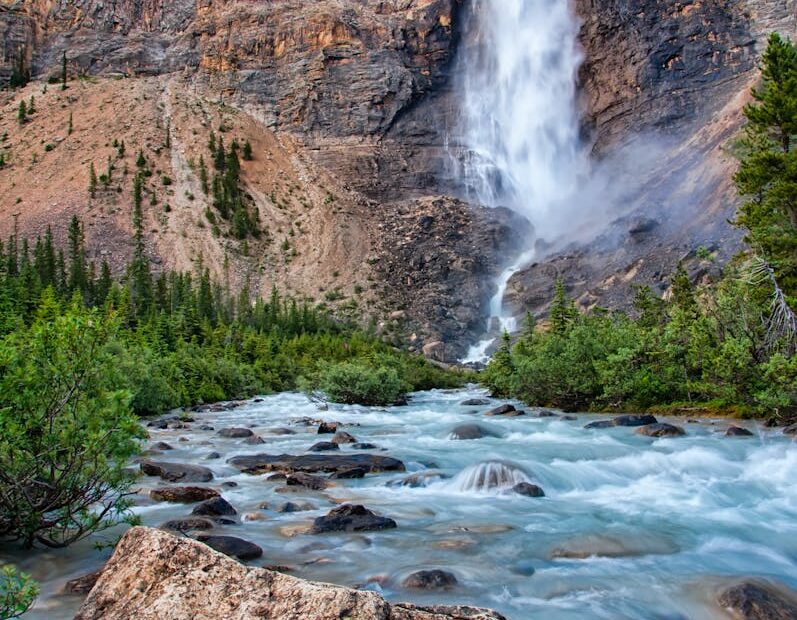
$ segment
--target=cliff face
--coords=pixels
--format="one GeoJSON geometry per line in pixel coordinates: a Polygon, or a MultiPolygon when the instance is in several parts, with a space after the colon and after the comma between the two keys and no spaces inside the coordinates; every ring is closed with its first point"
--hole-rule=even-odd
{"type": "MultiPolygon", "coordinates": [[[[1,233],[8,233],[15,212],[23,231],[35,232],[74,213],[90,218],[89,237],[98,256],[126,256],[131,177],[119,179],[118,192],[87,200],[85,170],[94,158],[101,168],[114,139],[125,139],[131,151],[142,147],[160,171],[176,181],[170,188],[152,188],[148,246],[154,262],[190,269],[199,254],[220,276],[226,260],[231,262],[233,283],[252,279],[266,290],[274,283],[315,299],[344,294],[386,316],[400,309],[419,349],[440,339],[453,342],[448,357],[458,355],[479,332],[492,279],[532,234],[501,212],[480,212],[452,200],[425,196],[456,192],[456,182],[445,175],[447,133],[457,123],[456,53],[471,0],[285,0],[278,2],[231,0],[0,0],[0,82],[21,64],[40,80],[59,75],[62,55],[66,51],[70,77],[86,76],[63,93],[41,93],[41,83],[0,99],[0,131],[10,135],[3,147],[10,165],[0,172],[1,233]],[[212,235],[203,222],[209,199],[199,190],[195,166],[211,131],[223,127],[255,143],[256,159],[245,166],[243,179],[269,234],[244,251],[232,241],[212,235]],[[21,128],[14,119],[18,99],[36,93],[38,116],[21,128]],[[417,273],[417,294],[407,294],[407,264],[417,273]],[[66,109],[75,112],[75,134],[63,135],[66,109]],[[435,223],[431,231],[415,229],[429,215],[435,223]],[[171,213],[160,213],[155,201],[169,201],[171,213]],[[162,143],[167,126],[173,135],[170,148],[162,143]]],[[[536,264],[512,279],[508,294],[518,310],[543,311],[556,276],[562,274],[584,305],[625,303],[631,281],[657,282],[663,289],[675,261],[705,244],[724,258],[739,248],[739,235],[725,224],[736,205],[730,178],[734,165],[723,147],[741,124],[741,108],[767,31],[797,32],[797,0],[572,0],[582,20],[581,40],[585,58],[581,73],[585,136],[594,144],[595,159],[609,166],[608,185],[621,183],[610,162],[635,162],[640,149],[649,153],[646,167],[623,172],[635,180],[623,193],[623,213],[587,241],[549,246],[536,264]]]]}

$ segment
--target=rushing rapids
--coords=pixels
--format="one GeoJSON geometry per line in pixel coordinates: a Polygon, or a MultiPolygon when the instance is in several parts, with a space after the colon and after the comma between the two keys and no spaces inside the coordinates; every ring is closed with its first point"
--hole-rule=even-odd
{"type": "MultiPolygon", "coordinates": [[[[738,577],[766,577],[797,588],[797,443],[779,430],[748,424],[752,437],[725,437],[725,421],[684,424],[686,436],[659,439],[647,437],[626,426],[584,429],[596,416],[538,417],[533,409],[518,417],[482,416],[497,404],[478,390],[416,393],[407,407],[371,408],[332,405],[325,412],[299,394],[276,394],[233,410],[190,414],[195,420],[172,424],[182,428],[149,428],[151,447],[163,441],[161,453],[147,456],[152,460],[205,467],[213,473],[211,482],[166,482],[151,476],[141,477],[136,510],[145,526],[169,521],[214,529],[191,535],[238,537],[263,549],[254,566],[286,565],[298,577],[377,590],[390,600],[426,603],[464,603],[496,609],[512,620],[543,617],[547,620],[619,618],[717,619],[716,588],[738,577]],[[321,420],[338,424],[358,443],[341,443],[332,455],[370,454],[401,460],[407,471],[356,472],[356,466],[339,471],[295,474],[290,482],[282,471],[246,474],[227,461],[247,454],[304,455],[316,442],[336,436],[317,434],[321,420]],[[390,518],[398,527],[373,531],[309,533],[315,521],[343,503],[366,506],[361,519],[376,526],[390,518]],[[459,585],[437,590],[406,590],[401,584],[410,574],[441,569],[454,575],[459,585]],[[511,483],[538,483],[546,497],[530,497],[511,491],[511,483]],[[477,424],[484,431],[478,439],[453,439],[452,429],[477,424]],[[174,493],[149,493],[177,485],[191,488],[179,504],[174,493]],[[250,437],[226,437],[218,431],[231,428],[248,429],[250,437]],[[195,488],[215,489],[226,501],[222,503],[195,488]]],[[[43,593],[30,619],[70,619],[81,598],[59,594],[66,581],[99,568],[111,551],[96,551],[94,542],[115,540],[118,530],[45,555],[20,551],[12,559],[42,581],[43,593]]]]}

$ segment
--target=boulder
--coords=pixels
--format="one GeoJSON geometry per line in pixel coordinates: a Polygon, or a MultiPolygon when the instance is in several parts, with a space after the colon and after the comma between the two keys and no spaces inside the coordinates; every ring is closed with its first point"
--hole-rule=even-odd
{"type": "Polygon", "coordinates": [[[173,450],[173,447],[168,443],[161,441],[159,441],[152,444],[151,449],[161,451],[166,451],[173,450]]]}
{"type": "Polygon", "coordinates": [[[192,503],[211,499],[219,496],[219,493],[213,489],[205,487],[187,486],[170,486],[152,489],[149,495],[154,501],[177,503],[192,503]]]}
{"type": "Polygon", "coordinates": [[[203,458],[206,460],[215,460],[221,458],[221,454],[218,452],[214,451],[209,453],[203,458]]]}
{"type": "Polygon", "coordinates": [[[738,426],[732,425],[725,431],[724,435],[730,437],[749,437],[755,435],[747,429],[738,426]]]}
{"type": "Polygon", "coordinates": [[[339,445],[330,441],[331,442],[317,442],[307,450],[313,452],[317,452],[336,451],[340,450],[339,445]]]}
{"type": "Polygon", "coordinates": [[[250,445],[258,445],[265,444],[265,441],[259,436],[253,434],[245,439],[243,443],[250,445]]]}
{"type": "Polygon", "coordinates": [[[718,596],[717,601],[720,606],[729,611],[739,620],[794,620],[797,616],[797,597],[792,593],[785,593],[770,584],[746,581],[723,590],[718,596]]]}
{"type": "Polygon", "coordinates": [[[226,428],[218,431],[218,435],[225,438],[245,438],[253,436],[254,432],[250,429],[246,428],[226,428]]]}
{"type": "Polygon", "coordinates": [[[338,422],[323,422],[318,426],[317,434],[333,434],[337,432],[338,428],[338,422]]]}
{"type": "Polygon", "coordinates": [[[361,450],[376,450],[380,448],[376,445],[371,443],[356,443],[351,445],[352,449],[361,450]]]}
{"type": "Polygon", "coordinates": [[[269,472],[279,472],[332,473],[349,469],[360,466],[366,468],[369,473],[375,473],[391,471],[405,471],[405,466],[401,461],[390,457],[370,454],[318,454],[294,455],[279,455],[260,454],[256,455],[233,457],[226,462],[245,473],[258,474],[269,472]]]}
{"type": "Polygon", "coordinates": [[[488,437],[494,437],[498,436],[494,433],[477,424],[463,424],[454,428],[449,435],[449,439],[456,440],[473,440],[488,437]]]}
{"type": "Polygon", "coordinates": [[[232,516],[238,514],[234,507],[221,496],[218,496],[205,501],[195,507],[192,511],[193,515],[214,517],[227,516],[232,516]]]}
{"type": "Polygon", "coordinates": [[[334,435],[331,441],[336,444],[356,444],[357,440],[354,436],[344,431],[337,431],[334,435]]]}
{"type": "Polygon", "coordinates": [[[485,406],[490,404],[490,401],[486,399],[476,398],[466,399],[459,404],[462,406],[474,407],[472,406],[485,406]]]}
{"type": "Polygon", "coordinates": [[[788,426],[783,429],[783,433],[787,435],[797,435],[797,424],[793,424],[789,426],[788,426]]]}
{"type": "Polygon", "coordinates": [[[208,530],[213,529],[214,523],[208,519],[197,517],[185,517],[167,521],[160,526],[163,529],[181,532],[185,532],[193,530],[208,530]]]}
{"type": "Polygon", "coordinates": [[[388,604],[378,593],[305,581],[292,576],[259,568],[245,566],[191,539],[179,538],[158,530],[136,527],[130,529],[121,540],[98,581],[76,615],[76,620],[170,620],[222,618],[226,620],[260,620],[267,618],[286,620],[339,620],[344,617],[353,620],[506,620],[495,612],[463,606],[449,607],[442,606],[420,607],[409,604],[388,604]]]}
{"type": "Polygon", "coordinates": [[[279,506],[276,510],[276,512],[281,513],[291,513],[309,511],[315,510],[317,508],[314,505],[308,502],[285,502],[279,506]]]}
{"type": "Polygon", "coordinates": [[[328,484],[322,477],[301,472],[296,472],[286,476],[286,484],[289,486],[298,486],[307,488],[313,490],[322,490],[327,488],[328,484]]]}
{"type": "Polygon", "coordinates": [[[208,482],[213,479],[213,474],[211,470],[205,467],[178,463],[160,462],[145,460],[140,463],[140,468],[143,473],[149,476],[157,476],[170,482],[208,482]]]}
{"type": "Polygon", "coordinates": [[[673,425],[665,423],[657,423],[639,427],[635,432],[638,434],[656,438],[665,437],[675,437],[682,436],[686,434],[683,428],[673,425]]]}
{"type": "Polygon", "coordinates": [[[484,415],[489,416],[516,415],[518,415],[518,412],[514,405],[510,404],[503,404],[487,411],[484,415]]]}
{"type": "Polygon", "coordinates": [[[397,480],[392,480],[386,484],[390,487],[402,487],[416,488],[425,487],[431,483],[450,478],[450,476],[441,472],[435,471],[418,472],[397,480]]]}
{"type": "Polygon", "coordinates": [[[352,479],[363,478],[367,474],[367,470],[363,466],[358,466],[336,472],[330,475],[330,479],[352,479]]]}
{"type": "Polygon", "coordinates": [[[380,516],[361,505],[346,504],[333,509],[326,515],[315,519],[311,533],[316,534],[331,532],[375,531],[396,528],[397,524],[393,519],[380,516]]]}
{"type": "Polygon", "coordinates": [[[529,497],[544,497],[545,495],[543,489],[537,485],[526,482],[522,482],[512,486],[512,491],[517,494],[529,497]]]}
{"type": "Polygon", "coordinates": [[[268,433],[275,435],[292,435],[297,434],[293,430],[286,428],[279,427],[275,428],[268,429],[268,433]]]}
{"type": "Polygon", "coordinates": [[[213,549],[228,556],[235,557],[243,561],[247,561],[256,559],[262,556],[263,552],[262,548],[253,543],[237,537],[227,536],[199,535],[197,540],[207,545],[213,549]]]}
{"type": "Polygon", "coordinates": [[[583,428],[590,429],[599,429],[615,427],[634,427],[658,424],[658,420],[653,415],[647,414],[630,414],[618,416],[610,420],[601,420],[589,423],[583,428]]]}
{"type": "Polygon", "coordinates": [[[423,570],[412,573],[403,580],[401,585],[406,588],[431,590],[432,589],[448,589],[456,586],[458,582],[456,578],[452,573],[445,571],[444,570],[423,570]]]}
{"type": "Polygon", "coordinates": [[[539,410],[533,414],[533,417],[540,418],[545,418],[560,417],[555,413],[549,410],[539,410]]]}

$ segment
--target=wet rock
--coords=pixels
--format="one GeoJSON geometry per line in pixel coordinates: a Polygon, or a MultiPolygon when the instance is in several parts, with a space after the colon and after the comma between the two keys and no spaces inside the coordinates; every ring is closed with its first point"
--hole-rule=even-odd
{"type": "Polygon", "coordinates": [[[286,476],[286,484],[289,486],[298,486],[307,488],[313,490],[322,490],[328,487],[327,483],[322,477],[300,472],[290,474],[286,476]]]}
{"type": "Polygon", "coordinates": [[[363,478],[367,474],[367,470],[363,467],[360,466],[336,472],[330,475],[330,479],[352,479],[363,478]]]}
{"type": "Polygon", "coordinates": [[[450,572],[439,570],[422,570],[411,574],[404,579],[401,584],[405,588],[430,590],[435,589],[448,589],[456,586],[458,582],[455,576],[450,572]]]}
{"type": "Polygon", "coordinates": [[[306,502],[285,502],[279,506],[276,510],[276,512],[283,513],[291,513],[309,511],[315,510],[316,508],[312,503],[306,502]]]}
{"type": "Polygon", "coordinates": [[[473,440],[488,437],[494,437],[498,436],[494,433],[477,424],[465,424],[455,427],[450,433],[449,438],[453,440],[473,440]]]}
{"type": "Polygon", "coordinates": [[[242,522],[254,522],[267,520],[267,516],[261,512],[250,512],[242,515],[242,522]]]}
{"type": "Polygon", "coordinates": [[[237,512],[233,506],[222,497],[218,496],[203,502],[195,507],[192,511],[192,515],[203,516],[217,517],[224,516],[232,516],[237,514],[237,512]]]}
{"type": "Polygon", "coordinates": [[[396,528],[397,524],[393,519],[380,516],[361,505],[347,504],[333,509],[326,515],[315,519],[311,530],[313,534],[342,531],[348,532],[363,531],[375,531],[396,528]]]}
{"type": "Polygon", "coordinates": [[[361,450],[374,450],[381,449],[377,445],[370,443],[356,443],[351,445],[352,449],[361,450]]]}
{"type": "Polygon", "coordinates": [[[199,425],[199,430],[204,431],[214,431],[215,429],[215,427],[208,425],[201,425],[200,427],[199,425]]]}
{"type": "Polygon", "coordinates": [[[238,483],[237,483],[233,481],[225,481],[220,485],[224,488],[234,488],[238,486],[238,483]]]}
{"type": "Polygon", "coordinates": [[[465,400],[460,403],[461,406],[485,406],[490,404],[490,400],[478,398],[469,399],[465,400]]]}
{"type": "Polygon", "coordinates": [[[265,479],[270,482],[284,481],[287,479],[287,475],[284,473],[277,473],[275,474],[270,475],[265,479]]]}
{"type": "Polygon", "coordinates": [[[214,528],[214,523],[208,519],[197,517],[185,517],[167,521],[160,526],[163,529],[175,531],[184,532],[195,530],[209,530],[214,528]]]}
{"type": "Polygon", "coordinates": [[[747,581],[728,588],[721,592],[717,599],[719,605],[729,611],[739,620],[793,620],[797,618],[797,596],[793,593],[786,594],[770,584],[747,581]]]}
{"type": "Polygon", "coordinates": [[[755,435],[747,429],[738,426],[732,425],[725,431],[724,435],[730,437],[749,437],[755,435]]]}
{"type": "Polygon", "coordinates": [[[196,540],[207,545],[213,549],[228,556],[235,557],[242,561],[247,561],[256,559],[262,556],[263,552],[262,548],[253,543],[237,537],[226,536],[199,535],[196,540]]]}
{"type": "Polygon", "coordinates": [[[103,568],[67,581],[62,591],[66,594],[88,594],[94,586],[102,573],[103,568]]]}
{"type": "Polygon", "coordinates": [[[540,418],[546,418],[559,417],[558,414],[548,410],[539,410],[533,414],[533,417],[540,418]]]}
{"type": "Polygon", "coordinates": [[[205,467],[178,463],[160,462],[145,460],[140,463],[140,468],[143,473],[149,476],[157,476],[165,480],[172,482],[208,482],[213,479],[213,474],[211,470],[205,467]]]}
{"type": "Polygon", "coordinates": [[[246,438],[243,443],[250,445],[258,445],[265,444],[265,442],[260,436],[256,435],[251,436],[246,438]]]}
{"type": "Polygon", "coordinates": [[[151,449],[159,451],[166,451],[173,450],[173,447],[169,444],[165,442],[161,441],[152,444],[151,449]]]}
{"type": "Polygon", "coordinates": [[[149,494],[152,500],[163,502],[178,503],[193,503],[218,497],[219,493],[213,489],[204,487],[188,486],[174,486],[172,487],[162,487],[151,490],[149,494]]]}
{"type": "Polygon", "coordinates": [[[797,435],[797,424],[793,424],[789,426],[788,426],[783,429],[783,433],[787,435],[797,435]]]}
{"type": "Polygon", "coordinates": [[[589,423],[583,428],[590,429],[601,429],[615,427],[634,427],[658,424],[658,420],[653,415],[647,414],[631,414],[618,416],[610,420],[602,420],[589,423]]]}
{"type": "Polygon", "coordinates": [[[184,443],[188,443],[190,441],[188,437],[180,437],[178,440],[178,442],[184,443]]]}
{"type": "Polygon", "coordinates": [[[678,437],[686,434],[683,428],[673,425],[665,423],[657,423],[639,427],[635,432],[638,434],[656,438],[667,437],[678,437]]]}
{"type": "Polygon", "coordinates": [[[610,558],[633,557],[655,554],[671,554],[678,550],[676,545],[666,538],[658,538],[653,535],[635,536],[604,534],[585,534],[565,541],[551,551],[550,559],[586,559],[592,557],[605,557],[610,558]]]}
{"type": "Polygon", "coordinates": [[[137,527],[129,529],[119,543],[98,581],[76,615],[76,620],[160,620],[167,618],[205,618],[237,620],[257,620],[266,618],[330,620],[346,618],[355,620],[505,620],[499,613],[462,606],[451,607],[435,606],[423,608],[408,604],[389,604],[376,593],[305,581],[289,575],[243,565],[216,552],[196,541],[148,528],[137,527]]]}
{"type": "Polygon", "coordinates": [[[278,427],[274,428],[268,429],[268,433],[275,435],[293,435],[297,433],[293,430],[286,428],[278,427]]]}
{"type": "Polygon", "coordinates": [[[575,416],[571,415],[561,415],[559,419],[563,421],[576,421],[579,419],[575,416]]]}
{"type": "Polygon", "coordinates": [[[431,483],[450,478],[450,476],[441,472],[429,471],[422,472],[418,472],[397,480],[393,480],[387,483],[387,487],[403,487],[416,488],[425,487],[431,483]]]}
{"type": "Polygon", "coordinates": [[[215,460],[221,458],[221,454],[218,452],[213,451],[213,452],[208,453],[204,458],[206,460],[215,460]]]}
{"type": "Polygon", "coordinates": [[[533,561],[527,560],[521,560],[515,564],[512,568],[512,572],[524,576],[532,576],[536,571],[533,561]]]}
{"type": "Polygon", "coordinates": [[[375,473],[391,471],[405,471],[405,466],[400,460],[385,456],[370,454],[334,454],[278,455],[260,454],[256,455],[235,457],[228,460],[229,464],[245,473],[258,474],[269,472],[279,472],[332,473],[361,466],[367,469],[369,473],[375,473]]]}
{"type": "Polygon", "coordinates": [[[253,436],[254,434],[252,430],[247,428],[226,428],[218,431],[218,436],[226,438],[245,438],[253,436]]]}
{"type": "Polygon", "coordinates": [[[317,434],[332,434],[336,433],[338,429],[339,423],[335,422],[323,422],[318,426],[317,434]]]}
{"type": "Polygon", "coordinates": [[[514,405],[510,404],[504,404],[489,410],[484,414],[487,416],[514,416],[521,415],[524,413],[517,410],[514,405]]]}
{"type": "Polygon", "coordinates": [[[357,440],[354,436],[344,431],[337,431],[334,435],[331,441],[336,444],[356,444],[357,440]]]}
{"type": "Polygon", "coordinates": [[[251,402],[256,403],[260,403],[265,402],[265,399],[261,398],[255,398],[251,400],[253,401],[251,402]]]}
{"type": "Polygon", "coordinates": [[[336,451],[340,450],[339,445],[330,441],[331,442],[317,442],[307,450],[313,452],[317,452],[336,451]]]}
{"type": "Polygon", "coordinates": [[[543,489],[537,485],[526,482],[522,482],[512,486],[512,492],[529,497],[544,497],[545,495],[543,489]]]}

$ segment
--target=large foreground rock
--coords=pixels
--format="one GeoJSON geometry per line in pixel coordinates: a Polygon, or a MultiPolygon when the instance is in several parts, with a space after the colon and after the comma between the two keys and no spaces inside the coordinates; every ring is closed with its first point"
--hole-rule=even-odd
{"type": "Polygon", "coordinates": [[[281,455],[258,454],[256,455],[235,457],[228,460],[229,464],[246,473],[257,474],[276,471],[287,473],[295,472],[316,473],[320,472],[333,473],[357,467],[365,467],[369,473],[376,473],[388,471],[405,471],[405,466],[401,461],[390,457],[367,454],[349,454],[333,455],[329,454],[281,455]]]}
{"type": "Polygon", "coordinates": [[[212,620],[223,618],[227,620],[339,620],[344,617],[353,620],[505,620],[499,613],[463,606],[418,607],[406,604],[389,604],[376,593],[305,581],[291,576],[259,568],[248,568],[200,543],[147,528],[138,527],[130,529],[120,542],[97,583],[76,615],[76,620],[212,620]]]}

